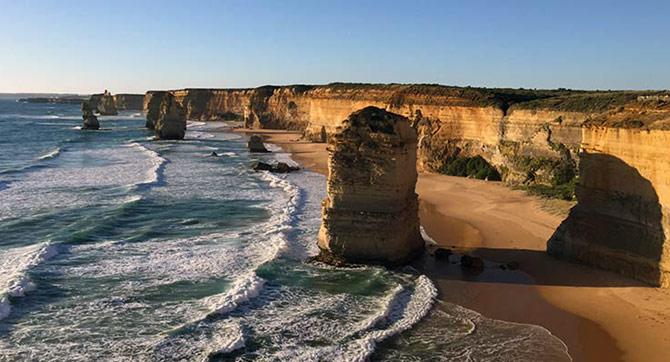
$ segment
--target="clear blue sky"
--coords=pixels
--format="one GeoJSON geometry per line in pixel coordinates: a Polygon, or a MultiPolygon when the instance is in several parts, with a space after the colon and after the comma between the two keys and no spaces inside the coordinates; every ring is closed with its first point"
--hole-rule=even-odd
{"type": "Polygon", "coordinates": [[[50,1],[0,0],[0,92],[95,92],[107,88],[115,93],[186,87],[250,87],[268,84],[320,84],[336,81],[361,82],[439,83],[453,85],[494,86],[536,88],[631,89],[670,89],[670,1],[521,0],[401,1],[382,0],[330,1],[311,0],[167,1],[122,0],[50,1]]]}

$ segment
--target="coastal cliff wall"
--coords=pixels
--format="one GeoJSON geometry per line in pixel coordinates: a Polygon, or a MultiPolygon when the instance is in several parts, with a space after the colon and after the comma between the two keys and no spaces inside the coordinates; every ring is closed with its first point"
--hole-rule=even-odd
{"type": "Polygon", "coordinates": [[[148,94],[119,94],[113,95],[107,91],[104,93],[90,95],[89,102],[94,109],[98,109],[104,113],[113,114],[118,110],[133,110],[142,111],[144,108],[144,101],[148,94]]]}
{"type": "Polygon", "coordinates": [[[573,259],[623,273],[652,284],[666,287],[670,286],[670,173],[670,131],[655,129],[648,130],[605,127],[584,127],[583,132],[580,171],[580,180],[576,191],[578,203],[549,241],[548,250],[550,254],[573,259]]]}
{"type": "Polygon", "coordinates": [[[351,113],[369,106],[374,106],[406,117],[418,135],[417,166],[420,170],[491,179],[501,179],[505,182],[549,191],[552,196],[570,199],[576,196],[578,204],[548,244],[548,251],[554,255],[574,259],[615,271],[658,285],[668,286],[668,208],[670,204],[667,173],[670,167],[666,160],[670,143],[670,98],[667,92],[621,92],[464,88],[433,85],[381,85],[336,83],[322,86],[301,85],[280,87],[268,86],[252,89],[207,89],[170,91],[186,110],[188,119],[209,120],[238,119],[251,128],[273,128],[302,130],[306,138],[325,143],[351,113]]]}
{"type": "Polygon", "coordinates": [[[113,96],[115,105],[118,110],[132,110],[143,111],[143,104],[145,95],[141,94],[117,94],[113,96]]]}

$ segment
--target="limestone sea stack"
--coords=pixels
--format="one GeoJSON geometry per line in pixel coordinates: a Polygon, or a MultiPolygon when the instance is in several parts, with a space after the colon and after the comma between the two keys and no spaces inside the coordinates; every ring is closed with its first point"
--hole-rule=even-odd
{"type": "Polygon", "coordinates": [[[97,106],[97,109],[100,115],[117,115],[118,113],[115,102],[115,100],[111,93],[107,90],[105,90],[101,97],[99,102],[97,106]]]}
{"type": "Polygon", "coordinates": [[[367,107],[351,114],[328,140],[328,165],[327,196],[323,203],[323,218],[318,243],[321,252],[318,260],[335,263],[369,263],[389,265],[399,265],[407,262],[423,252],[424,242],[420,236],[418,213],[418,199],[415,189],[417,179],[416,160],[417,135],[407,118],[375,107],[367,107]]]}
{"type": "Polygon", "coordinates": [[[160,106],[163,99],[168,92],[164,91],[151,91],[146,94],[144,101],[144,110],[146,113],[146,120],[145,127],[151,129],[155,129],[155,124],[158,119],[160,112],[160,106]]]}
{"type": "Polygon", "coordinates": [[[186,126],[186,117],[184,108],[177,102],[171,93],[166,93],[161,100],[158,118],[155,124],[155,132],[158,139],[183,139],[185,134],[186,126]]]}
{"type": "Polygon", "coordinates": [[[83,101],[81,104],[82,115],[83,119],[83,124],[82,129],[87,130],[98,130],[100,126],[99,127],[99,122],[96,116],[95,116],[93,108],[88,101],[83,101]]]}

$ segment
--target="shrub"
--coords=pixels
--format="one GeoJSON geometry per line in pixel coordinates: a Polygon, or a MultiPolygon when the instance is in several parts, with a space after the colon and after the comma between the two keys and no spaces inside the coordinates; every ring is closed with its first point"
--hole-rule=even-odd
{"type": "Polygon", "coordinates": [[[474,157],[457,157],[448,161],[442,171],[444,173],[448,175],[466,177],[473,177],[477,179],[495,181],[501,181],[501,174],[481,156],[476,156],[474,157]]]}

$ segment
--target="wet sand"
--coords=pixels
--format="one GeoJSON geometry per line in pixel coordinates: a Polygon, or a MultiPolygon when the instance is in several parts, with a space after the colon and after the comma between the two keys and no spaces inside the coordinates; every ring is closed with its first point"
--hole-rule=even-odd
{"type": "MultiPolygon", "coordinates": [[[[487,267],[481,272],[464,271],[459,265],[439,262],[427,255],[414,265],[434,280],[440,292],[439,298],[477,311],[490,318],[515,322],[541,325],[563,340],[575,361],[670,361],[670,291],[651,287],[625,277],[574,263],[557,260],[546,255],[546,241],[562,221],[569,206],[564,203],[539,199],[496,183],[422,172],[417,185],[421,222],[428,234],[440,245],[456,251],[479,256],[487,260],[487,267]],[[499,263],[519,262],[519,270],[501,270],[499,263]]],[[[292,154],[294,159],[304,167],[327,175],[327,156],[325,145],[302,141],[299,132],[277,131],[255,131],[292,154]]]]}

